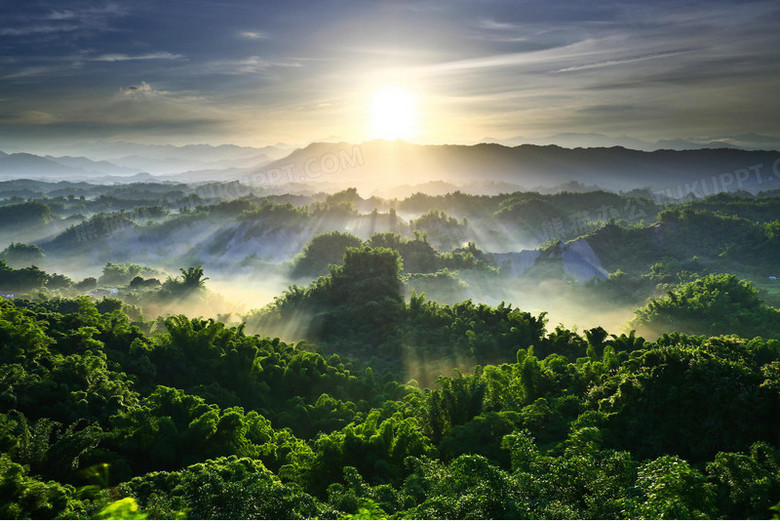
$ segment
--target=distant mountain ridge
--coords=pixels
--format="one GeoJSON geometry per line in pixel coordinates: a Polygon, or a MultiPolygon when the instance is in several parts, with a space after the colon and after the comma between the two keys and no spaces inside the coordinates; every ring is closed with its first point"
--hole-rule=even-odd
{"type": "Polygon", "coordinates": [[[673,196],[681,197],[689,190],[700,196],[729,189],[768,190],[780,186],[780,180],[774,171],[780,167],[780,151],[756,151],[727,148],[643,151],[621,147],[567,148],[556,145],[520,145],[512,147],[493,143],[473,145],[420,145],[399,141],[376,140],[360,144],[319,142],[310,144],[274,161],[266,162],[267,156],[248,155],[244,158],[212,162],[181,163],[182,170],[159,175],[150,169],[135,169],[103,160],[96,161],[83,157],[43,157],[25,153],[0,154],[0,179],[30,178],[108,183],[133,181],[138,179],[186,182],[228,181],[239,180],[259,190],[285,190],[287,186],[303,186],[313,191],[353,186],[369,192],[441,182],[443,187],[485,186],[539,190],[569,183],[619,190],[646,188],[676,192],[673,196]]]}
{"type": "Polygon", "coordinates": [[[43,158],[72,168],[82,169],[88,172],[93,172],[104,175],[131,175],[139,173],[139,170],[122,167],[107,161],[94,161],[85,157],[76,157],[70,156],[56,157],[47,155],[43,158]]]}
{"type": "Polygon", "coordinates": [[[392,142],[377,140],[358,145],[347,143],[314,143],[264,167],[255,177],[258,183],[281,183],[288,180],[314,183],[322,181],[337,182],[352,186],[390,186],[402,184],[416,184],[439,180],[459,185],[487,182],[509,183],[526,187],[552,186],[575,181],[604,188],[625,190],[648,187],[660,188],[695,183],[703,191],[705,183],[721,185],[725,188],[737,188],[737,177],[742,177],[741,187],[746,189],[762,184],[769,190],[779,184],[773,173],[773,165],[780,156],[778,151],[750,151],[728,148],[685,150],[660,150],[649,152],[618,147],[602,148],[565,148],[555,145],[522,145],[511,147],[498,144],[458,145],[419,145],[398,141],[392,142]],[[761,165],[758,173],[749,169],[761,165]]]}
{"type": "MultiPolygon", "coordinates": [[[[213,175],[206,174],[208,180],[220,179],[233,173],[237,169],[256,169],[288,154],[294,148],[283,143],[264,147],[245,147],[234,145],[186,145],[182,146],[166,145],[154,145],[120,142],[92,142],[74,145],[53,147],[46,150],[46,154],[28,151],[13,153],[14,159],[0,165],[0,178],[7,179],[22,177],[45,179],[93,180],[97,177],[116,176],[106,182],[126,182],[125,176],[143,173],[159,176],[173,176],[197,172],[217,172],[213,175]],[[68,166],[71,170],[61,168],[56,165],[68,166]],[[41,158],[51,163],[47,163],[35,158],[41,158]]],[[[9,156],[3,152],[0,158],[9,156]]],[[[199,181],[203,176],[196,176],[199,181]]]]}
{"type": "Polygon", "coordinates": [[[262,155],[275,159],[282,157],[290,152],[294,147],[283,143],[262,147],[241,146],[229,144],[217,145],[199,144],[179,145],[157,144],[148,144],[128,142],[108,142],[96,141],[56,147],[48,153],[55,155],[83,155],[98,160],[107,160],[136,155],[151,159],[183,159],[204,162],[212,162],[226,160],[232,160],[262,155]]]}
{"type": "Polygon", "coordinates": [[[46,178],[70,178],[87,172],[82,168],[76,168],[59,163],[43,157],[32,154],[24,153],[0,154],[0,178],[7,179],[14,177],[18,178],[23,177],[46,178]]]}
{"type": "Polygon", "coordinates": [[[610,136],[598,133],[572,133],[555,134],[550,136],[533,138],[519,136],[503,139],[486,137],[481,141],[489,143],[496,143],[508,146],[515,146],[525,144],[548,145],[553,144],[568,148],[591,148],[620,146],[636,150],[651,151],[667,149],[676,150],[689,150],[707,148],[736,148],[744,150],[763,150],[780,148],[780,138],[776,137],[756,134],[750,134],[664,139],[652,142],[625,135],[619,136],[610,136]]]}

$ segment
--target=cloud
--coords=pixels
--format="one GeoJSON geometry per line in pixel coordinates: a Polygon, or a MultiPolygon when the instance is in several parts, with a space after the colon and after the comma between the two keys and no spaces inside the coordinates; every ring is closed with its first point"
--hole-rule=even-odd
{"type": "Polygon", "coordinates": [[[0,137],[30,138],[37,139],[60,136],[83,137],[99,135],[105,138],[130,137],[147,137],[153,135],[213,135],[231,129],[237,119],[237,115],[216,108],[206,100],[185,91],[170,91],[157,88],[154,83],[142,82],[121,88],[108,95],[101,89],[91,91],[91,95],[66,103],[56,99],[38,102],[35,107],[20,107],[0,106],[0,137]]]}
{"type": "Polygon", "coordinates": [[[167,91],[157,90],[152,87],[149,83],[142,81],[139,85],[135,85],[127,87],[120,88],[120,93],[131,98],[141,98],[169,94],[167,91]]]}
{"type": "Polygon", "coordinates": [[[89,58],[90,61],[109,62],[138,61],[136,60],[175,60],[184,58],[183,55],[166,52],[158,52],[154,53],[151,53],[139,55],[130,55],[119,53],[101,55],[93,58],[89,58]]]}
{"type": "Polygon", "coordinates": [[[554,73],[560,73],[587,70],[624,64],[644,61],[654,59],[664,58],[676,56],[690,52],[690,50],[681,50],[675,51],[662,52],[644,55],[613,59],[597,62],[567,67],[552,71],[554,73]]]}
{"type": "Polygon", "coordinates": [[[3,79],[18,79],[36,76],[62,70],[63,67],[59,66],[34,66],[32,67],[27,67],[20,69],[15,72],[2,76],[3,79]]]}
{"type": "Polygon", "coordinates": [[[75,18],[76,14],[71,10],[66,9],[61,11],[54,10],[48,15],[45,18],[49,20],[66,20],[75,18]]]}
{"type": "Polygon", "coordinates": [[[489,19],[483,19],[477,24],[479,28],[490,30],[499,30],[497,31],[514,30],[518,29],[523,26],[518,24],[499,22],[489,19]]]}
{"type": "Polygon", "coordinates": [[[461,73],[469,70],[528,66],[536,64],[544,64],[559,60],[579,58],[584,56],[605,55],[608,51],[599,47],[600,42],[593,39],[586,39],[571,44],[563,45],[547,49],[489,55],[422,66],[418,70],[421,74],[452,73],[461,73]]]}
{"type": "Polygon", "coordinates": [[[279,68],[302,67],[298,61],[281,61],[265,59],[259,56],[251,56],[246,58],[225,60],[217,60],[206,63],[197,71],[212,74],[238,75],[243,74],[258,74],[267,72],[272,69],[279,68]]]}
{"type": "Polygon", "coordinates": [[[62,33],[97,31],[107,31],[110,19],[123,16],[127,13],[126,7],[116,2],[108,2],[87,8],[55,9],[44,13],[31,1],[30,5],[21,5],[16,11],[10,10],[4,14],[6,27],[0,28],[0,36],[21,37],[46,34],[51,35],[62,33]]]}
{"type": "MultiPolygon", "coordinates": [[[[85,62],[105,62],[109,63],[131,61],[156,60],[175,60],[184,59],[184,56],[167,52],[148,53],[139,55],[129,55],[121,53],[111,54],[106,54],[90,57],[86,56],[82,51],[81,53],[50,60],[53,64],[51,65],[33,65],[19,68],[13,72],[0,76],[0,78],[8,80],[13,79],[21,79],[54,74],[65,74],[71,71],[83,68],[85,62]]],[[[0,58],[0,66],[5,62],[0,58]]]]}
{"type": "Polygon", "coordinates": [[[55,25],[33,25],[22,27],[16,27],[0,29],[0,36],[25,36],[39,34],[49,34],[75,31],[81,29],[81,25],[69,25],[57,24],[55,25]]]}
{"type": "MultiPolygon", "coordinates": [[[[430,140],[480,138],[499,126],[508,135],[547,135],[567,131],[636,132],[655,139],[674,133],[734,133],[736,124],[748,131],[778,134],[776,87],[780,54],[780,19],[776,1],[619,2],[608,0],[584,3],[573,0],[545,3],[528,0],[481,0],[473,3],[442,0],[313,4],[304,11],[284,2],[257,3],[250,0],[231,0],[229,10],[218,2],[199,2],[196,13],[184,2],[81,0],[30,0],[10,3],[0,19],[0,93],[15,110],[57,114],[67,121],[148,129],[147,122],[165,120],[168,130],[180,121],[236,122],[219,128],[256,135],[258,114],[277,122],[267,133],[299,128],[302,134],[328,135],[362,122],[361,100],[378,82],[409,82],[425,101],[430,140]]],[[[46,115],[30,115],[29,120],[47,121],[46,115]]]]}
{"type": "Polygon", "coordinates": [[[58,123],[63,120],[59,117],[49,112],[34,110],[30,110],[26,111],[13,111],[0,114],[0,119],[5,123],[34,126],[43,126],[58,123]]]}
{"type": "Polygon", "coordinates": [[[239,35],[243,38],[254,40],[263,39],[267,39],[268,35],[263,32],[249,31],[242,31],[239,35]]]}

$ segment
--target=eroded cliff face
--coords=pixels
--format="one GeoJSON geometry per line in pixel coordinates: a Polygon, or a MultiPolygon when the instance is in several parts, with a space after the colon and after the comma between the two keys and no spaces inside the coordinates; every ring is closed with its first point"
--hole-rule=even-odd
{"type": "Polygon", "coordinates": [[[533,266],[541,254],[541,250],[522,250],[524,251],[505,253],[494,253],[493,255],[503,274],[514,277],[521,275],[533,266]]]}
{"type": "Polygon", "coordinates": [[[595,278],[604,279],[608,278],[608,273],[603,267],[599,258],[585,238],[581,238],[574,241],[564,244],[561,249],[561,255],[564,271],[578,281],[581,282],[595,278]]]}

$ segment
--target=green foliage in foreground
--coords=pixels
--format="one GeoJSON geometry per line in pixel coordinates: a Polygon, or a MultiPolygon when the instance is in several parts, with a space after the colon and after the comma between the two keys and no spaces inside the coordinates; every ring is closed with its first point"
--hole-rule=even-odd
{"type": "MultiPolygon", "coordinates": [[[[460,341],[476,351],[493,349],[502,362],[474,367],[470,373],[439,377],[429,388],[400,384],[389,377],[274,339],[253,336],[215,321],[174,317],[158,321],[148,334],[149,324],[133,323],[118,309],[102,312],[88,298],[42,302],[0,301],[0,513],[6,518],[178,518],[632,518],[763,518],[780,499],[779,441],[780,434],[780,344],[775,340],[665,335],[653,343],[632,335],[614,336],[597,327],[580,335],[560,327],[548,333],[540,320],[516,310],[463,303],[449,308],[416,297],[407,304],[391,283],[374,289],[404,315],[404,336],[426,343],[460,341]],[[107,463],[108,473],[96,486],[93,469],[107,463]]],[[[388,250],[375,250],[369,258],[357,251],[323,284],[357,306],[377,274],[398,274],[397,256],[388,250]]]]}

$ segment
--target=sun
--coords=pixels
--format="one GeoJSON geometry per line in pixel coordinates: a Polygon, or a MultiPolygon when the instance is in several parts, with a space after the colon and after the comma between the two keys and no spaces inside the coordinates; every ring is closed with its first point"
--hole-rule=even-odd
{"type": "Polygon", "coordinates": [[[414,138],[418,131],[418,122],[417,97],[406,89],[398,85],[388,85],[372,93],[369,111],[369,126],[368,131],[369,137],[389,140],[414,138]]]}

